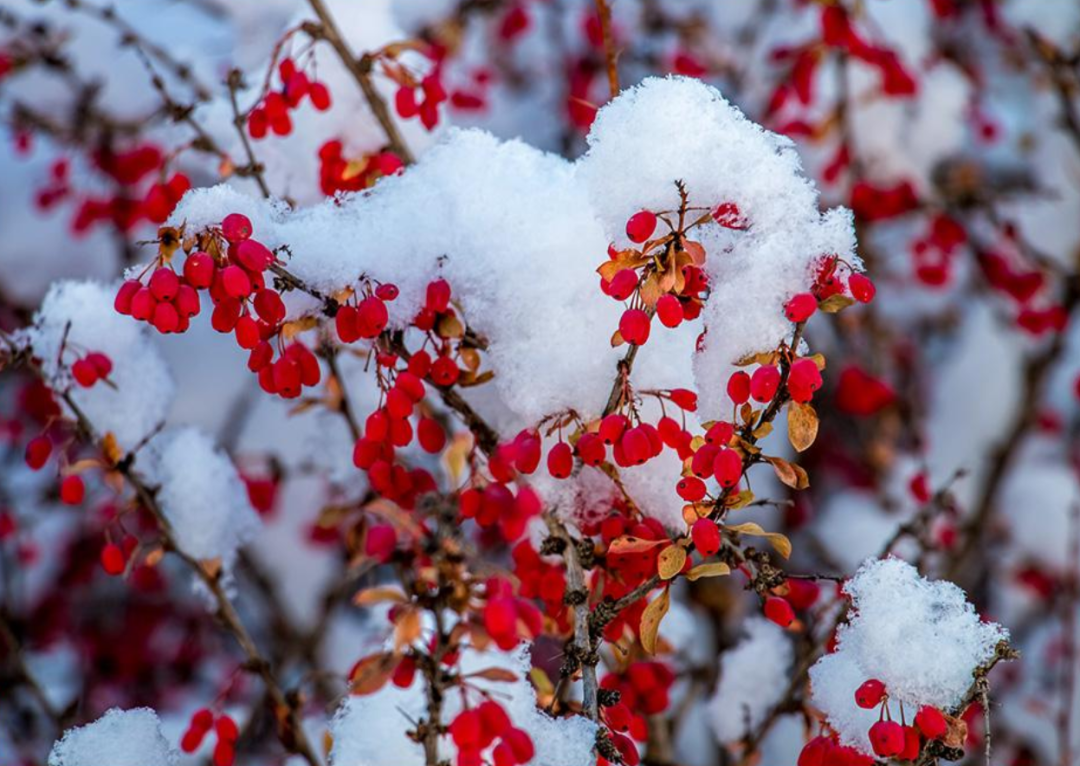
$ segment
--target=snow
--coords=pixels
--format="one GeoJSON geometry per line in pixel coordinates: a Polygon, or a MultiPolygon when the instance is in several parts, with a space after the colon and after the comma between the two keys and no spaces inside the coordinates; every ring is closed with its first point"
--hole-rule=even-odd
{"type": "Polygon", "coordinates": [[[161,732],[161,724],[156,713],[148,708],[122,710],[113,708],[93,723],[67,730],[62,738],[53,747],[48,760],[48,766],[169,766],[177,764],[177,755],[161,732]]]}
{"type": "Polygon", "coordinates": [[[262,525],[249,501],[246,489],[230,459],[218,449],[207,435],[191,427],[166,430],[148,444],[147,455],[137,465],[158,488],[157,496],[161,509],[171,526],[178,546],[185,553],[199,560],[221,559],[226,568],[232,562],[239,547],[252,538],[262,525]]]}
{"type": "Polygon", "coordinates": [[[113,304],[116,287],[94,282],[60,281],[51,286],[35,316],[34,324],[21,335],[29,343],[47,381],[57,391],[70,390],[71,398],[100,434],[113,433],[122,449],[131,450],[165,421],[174,389],[172,379],[160,355],[141,325],[114,311],[113,304]],[[84,354],[97,351],[107,355],[114,366],[109,378],[115,387],[100,381],[91,388],[81,388],[70,376],[70,366],[84,354]]]}
{"type": "Polygon", "coordinates": [[[794,658],[794,650],[784,630],[765,618],[755,616],[747,619],[744,626],[745,638],[722,656],[720,678],[716,691],[710,702],[710,722],[717,737],[721,742],[733,742],[739,740],[763,721],[775,704],[781,700],[789,683],[789,675],[794,658]]]}
{"type": "Polygon", "coordinates": [[[865,563],[843,589],[853,602],[850,621],[838,630],[838,651],[819,660],[810,671],[814,704],[823,711],[843,742],[870,752],[866,732],[875,715],[856,706],[853,692],[863,682],[873,677],[884,683],[893,703],[902,703],[910,710],[929,704],[947,711],[959,703],[973,681],[974,669],[991,657],[998,642],[1008,637],[1008,632],[996,623],[982,622],[962,590],[951,582],[925,580],[912,565],[894,557],[865,563]]]}

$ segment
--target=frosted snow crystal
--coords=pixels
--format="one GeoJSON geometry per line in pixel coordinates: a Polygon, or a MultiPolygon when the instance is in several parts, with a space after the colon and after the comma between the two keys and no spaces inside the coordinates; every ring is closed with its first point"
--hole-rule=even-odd
{"type": "MultiPolygon", "coordinates": [[[[418,674],[412,686],[403,690],[390,683],[375,694],[348,698],[336,714],[331,729],[334,743],[330,759],[330,766],[422,766],[425,761],[422,747],[408,738],[404,733],[425,715],[426,705],[422,675],[418,674]]],[[[531,766],[561,766],[590,763],[595,757],[592,753],[597,726],[582,716],[554,719],[537,708],[535,691],[528,679],[530,663],[528,646],[522,646],[510,652],[491,651],[479,652],[468,650],[463,654],[461,666],[464,674],[494,667],[510,670],[517,674],[517,680],[509,683],[474,680],[479,688],[488,690],[504,708],[516,727],[523,729],[532,739],[536,753],[531,766]]],[[[444,701],[443,720],[448,723],[462,710],[460,694],[451,694],[444,701]]],[[[454,747],[448,738],[442,738],[442,757],[453,760],[454,747]]]]}
{"type": "Polygon", "coordinates": [[[154,438],[148,445],[146,455],[140,458],[139,465],[152,483],[159,485],[157,496],[163,512],[173,528],[177,544],[185,553],[202,560],[220,558],[227,567],[239,547],[253,536],[260,526],[260,520],[249,501],[245,487],[230,459],[216,447],[208,436],[194,428],[167,430],[154,438]]]}
{"type": "Polygon", "coordinates": [[[852,620],[838,631],[838,651],[819,660],[811,670],[814,704],[826,713],[830,724],[839,734],[843,742],[870,752],[866,731],[878,714],[857,708],[853,693],[863,681],[873,678],[883,681],[894,704],[901,701],[909,710],[929,704],[946,710],[959,703],[970,685],[976,668],[993,655],[996,644],[1009,635],[999,624],[982,622],[960,588],[950,582],[933,582],[920,576],[914,567],[898,558],[866,562],[844,588],[852,601],[852,620]]]}
{"type": "Polygon", "coordinates": [[[155,712],[148,708],[138,708],[125,711],[114,707],[93,723],[67,730],[63,737],[53,747],[48,760],[48,766],[173,766],[177,761],[177,755],[161,732],[160,722],[155,712]]]}
{"type": "Polygon", "coordinates": [[[747,729],[756,727],[782,697],[789,682],[788,677],[794,656],[791,644],[783,629],[761,617],[752,617],[745,622],[746,637],[733,649],[723,655],[720,679],[715,693],[710,702],[710,721],[717,738],[722,742],[731,742],[739,739],[747,733],[747,729]]]}
{"type": "Polygon", "coordinates": [[[114,433],[121,448],[131,449],[165,420],[174,389],[174,385],[164,362],[142,326],[114,310],[115,287],[93,282],[62,281],[52,284],[33,323],[23,336],[33,350],[51,387],[60,392],[70,388],[72,400],[100,433],[114,433]],[[70,376],[70,365],[87,352],[105,353],[114,364],[109,379],[115,386],[100,382],[87,389],[76,384],[70,376]]]}

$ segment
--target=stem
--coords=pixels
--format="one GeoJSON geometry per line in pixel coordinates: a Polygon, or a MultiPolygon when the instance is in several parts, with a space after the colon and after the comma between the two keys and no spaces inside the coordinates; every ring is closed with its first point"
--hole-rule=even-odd
{"type": "Polygon", "coordinates": [[[601,28],[605,53],[607,75],[611,99],[619,94],[620,90],[617,66],[617,54],[615,50],[611,21],[611,13],[607,0],[595,0],[601,28]]]}

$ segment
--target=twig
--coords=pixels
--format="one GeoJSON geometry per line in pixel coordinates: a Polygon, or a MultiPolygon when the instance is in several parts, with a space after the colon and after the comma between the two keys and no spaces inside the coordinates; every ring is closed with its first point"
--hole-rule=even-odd
{"type": "Polygon", "coordinates": [[[617,58],[612,29],[610,8],[607,0],[595,0],[604,43],[607,75],[611,98],[615,98],[620,92],[619,80],[617,66],[617,58]]]}

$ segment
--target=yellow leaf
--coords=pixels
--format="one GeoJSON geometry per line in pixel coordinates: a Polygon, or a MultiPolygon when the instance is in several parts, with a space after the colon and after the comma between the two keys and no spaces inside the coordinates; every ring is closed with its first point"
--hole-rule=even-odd
{"type": "Polygon", "coordinates": [[[789,407],[788,414],[788,434],[790,443],[799,452],[806,451],[814,442],[818,432],[818,418],[812,405],[796,402],[792,402],[789,407]]]}
{"type": "Polygon", "coordinates": [[[854,304],[854,299],[850,297],[840,294],[835,294],[820,302],[819,309],[826,313],[837,313],[845,308],[854,304]]]}
{"type": "Polygon", "coordinates": [[[440,337],[450,339],[463,337],[465,330],[464,325],[456,315],[447,313],[441,316],[435,331],[440,337]]]}
{"type": "Polygon", "coordinates": [[[422,626],[420,611],[411,607],[400,611],[396,619],[394,635],[395,647],[399,650],[413,643],[420,637],[422,626]]]}
{"type": "Polygon", "coordinates": [[[808,476],[805,470],[798,466],[778,457],[766,457],[765,459],[772,465],[779,480],[787,486],[797,490],[801,490],[807,488],[809,484],[808,476]]]}
{"type": "Polygon", "coordinates": [[[761,424],[758,428],[753,431],[754,438],[759,440],[764,438],[771,434],[773,427],[772,422],[770,421],[761,424]]]}
{"type": "Polygon", "coordinates": [[[471,434],[462,432],[455,434],[449,445],[443,452],[442,461],[453,485],[458,486],[461,476],[467,463],[467,458],[473,447],[473,440],[471,434]]]}
{"type": "Polygon", "coordinates": [[[612,347],[617,347],[623,345],[625,341],[620,331],[618,330],[614,330],[616,331],[612,334],[610,343],[612,347]]]}
{"type": "Polygon", "coordinates": [[[730,574],[730,568],[727,564],[720,562],[712,562],[698,565],[689,570],[685,576],[687,580],[694,581],[704,578],[720,576],[725,576],[730,574]]]}
{"type": "Polygon", "coordinates": [[[481,358],[479,352],[472,348],[462,348],[459,353],[459,357],[464,367],[470,371],[475,372],[479,369],[481,362],[481,358]]]}
{"type": "Polygon", "coordinates": [[[394,587],[385,586],[383,587],[374,587],[363,590],[357,593],[352,600],[353,604],[359,606],[366,606],[378,603],[389,601],[396,603],[407,603],[407,600],[403,592],[399,589],[394,587]]]}
{"type": "Polygon", "coordinates": [[[792,551],[792,547],[790,542],[787,537],[782,534],[778,533],[767,532],[759,525],[753,522],[748,522],[736,525],[728,525],[724,527],[729,531],[747,535],[764,537],[777,551],[785,559],[789,557],[792,551]]]}
{"type": "Polygon", "coordinates": [[[318,326],[318,319],[313,316],[308,316],[296,320],[284,323],[281,328],[281,334],[284,340],[291,340],[300,333],[314,328],[318,326]]]}
{"type": "Polygon", "coordinates": [[[804,357],[812,360],[820,371],[824,371],[826,368],[826,359],[824,355],[820,353],[816,353],[808,357],[804,357]]]}
{"type": "Polygon", "coordinates": [[[608,554],[627,554],[643,552],[667,544],[667,540],[648,540],[627,535],[624,535],[612,541],[609,545],[608,550],[608,554]]]}
{"type": "Polygon", "coordinates": [[[737,510],[746,507],[754,500],[755,496],[751,490],[743,490],[736,495],[728,497],[724,503],[725,507],[732,510],[737,510]]]}
{"type": "Polygon", "coordinates": [[[658,560],[658,573],[662,580],[669,580],[676,576],[682,569],[685,563],[687,556],[685,549],[677,545],[671,545],[663,550],[659,555],[658,560]]]}
{"type": "Polygon", "coordinates": [[[656,649],[658,633],[661,621],[668,611],[670,604],[669,588],[665,588],[662,594],[648,604],[642,615],[639,632],[642,646],[648,654],[654,654],[656,649]]]}
{"type": "Polygon", "coordinates": [[[123,450],[120,448],[115,435],[111,432],[107,432],[102,439],[101,445],[103,454],[108,465],[115,466],[123,459],[123,450]]]}

